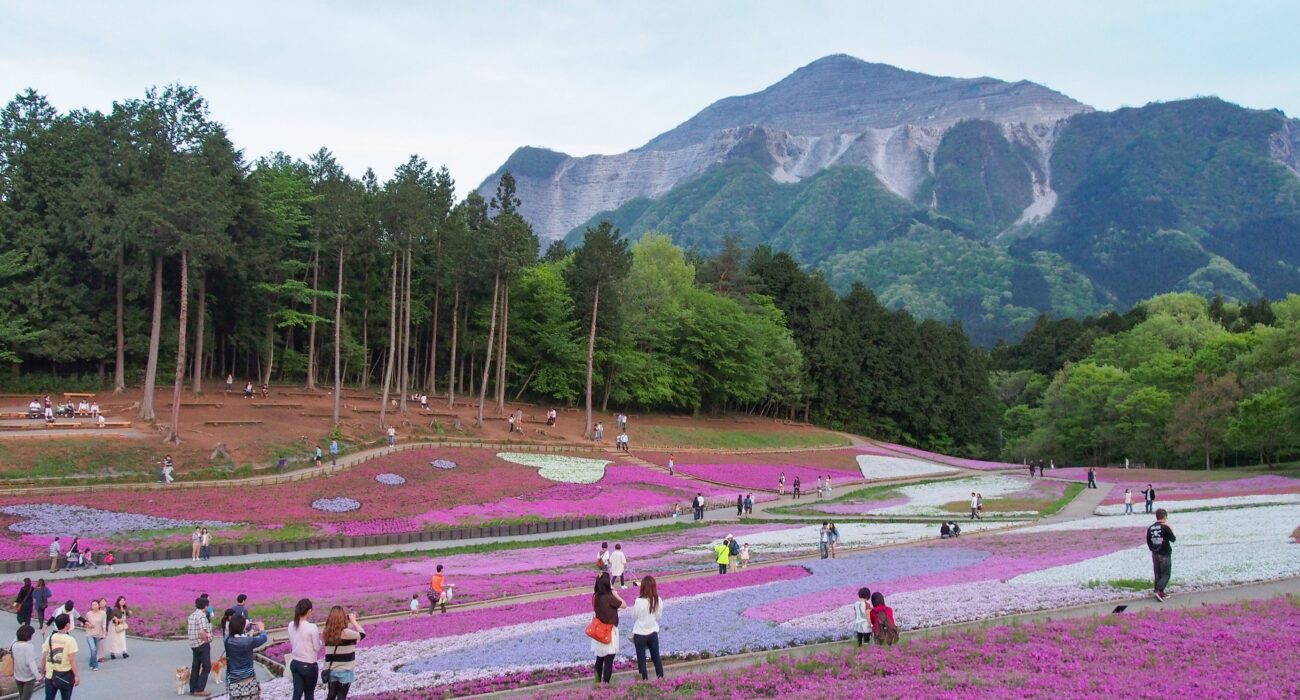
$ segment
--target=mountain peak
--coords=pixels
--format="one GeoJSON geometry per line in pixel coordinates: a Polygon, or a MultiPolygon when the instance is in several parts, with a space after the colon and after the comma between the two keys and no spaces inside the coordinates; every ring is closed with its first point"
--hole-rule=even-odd
{"type": "Polygon", "coordinates": [[[1051,89],[1028,81],[1008,82],[986,77],[964,79],[923,74],[880,63],[872,63],[844,54],[835,54],[812,61],[761,92],[719,100],[674,129],[652,140],[639,150],[675,150],[702,141],[710,132],[754,123],[800,136],[823,136],[833,134],[859,134],[869,129],[884,129],[906,124],[946,127],[964,119],[978,118],[998,122],[1050,123],[1091,108],[1051,89]]]}

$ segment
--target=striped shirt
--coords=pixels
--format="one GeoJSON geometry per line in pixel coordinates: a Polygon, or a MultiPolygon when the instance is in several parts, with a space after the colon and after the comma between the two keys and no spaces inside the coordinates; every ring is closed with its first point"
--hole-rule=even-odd
{"type": "Polygon", "coordinates": [[[352,671],[355,663],[356,651],[357,644],[367,635],[350,628],[344,628],[340,634],[340,639],[337,644],[325,644],[326,654],[325,658],[326,668],[332,671],[352,671]]]}

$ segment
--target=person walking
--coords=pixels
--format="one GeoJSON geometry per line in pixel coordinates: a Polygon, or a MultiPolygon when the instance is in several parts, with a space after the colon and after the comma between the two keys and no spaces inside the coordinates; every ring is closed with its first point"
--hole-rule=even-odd
{"type": "Polygon", "coordinates": [[[799,475],[794,476],[793,485],[793,499],[801,499],[801,479],[799,475]]]}
{"type": "Polygon", "coordinates": [[[1148,483],[1146,488],[1142,492],[1145,502],[1145,513],[1152,513],[1154,507],[1154,503],[1156,499],[1156,492],[1152,484],[1148,483]]]}
{"type": "Polygon", "coordinates": [[[329,451],[331,459],[331,465],[336,466],[340,448],[339,447],[338,439],[331,439],[329,447],[329,451]]]}
{"type": "Polygon", "coordinates": [[[346,700],[351,685],[355,680],[356,647],[366,636],[365,630],[358,621],[354,613],[348,612],[341,606],[333,606],[326,620],[322,638],[326,652],[325,661],[325,670],[321,673],[324,679],[328,673],[326,700],[346,700]]]}
{"type": "Polygon", "coordinates": [[[171,455],[169,454],[164,456],[162,461],[161,478],[161,482],[165,484],[172,484],[175,480],[173,476],[174,470],[174,461],[171,455]]]}
{"type": "Polygon", "coordinates": [[[779,474],[778,483],[778,488],[779,496],[782,497],[786,494],[785,493],[786,477],[783,471],[779,474]]]}
{"type": "Polygon", "coordinates": [[[322,644],[322,637],[317,625],[309,621],[314,606],[310,599],[302,598],[296,603],[293,621],[286,627],[291,647],[289,670],[292,680],[292,700],[314,700],[314,693],[318,680],[319,669],[318,660],[322,644]]]}
{"type": "Polygon", "coordinates": [[[662,679],[664,675],[659,649],[659,622],[663,614],[662,600],[657,592],[657,583],[653,576],[646,576],[641,579],[638,597],[634,603],[632,612],[635,620],[633,631],[633,643],[636,655],[638,670],[642,680],[648,680],[646,661],[647,651],[654,667],[657,679],[662,679]]]}
{"type": "Polygon", "coordinates": [[[621,543],[615,543],[614,550],[609,556],[609,568],[612,586],[616,579],[620,588],[626,589],[625,572],[627,561],[625,553],[621,550],[621,543]]]}
{"type": "Polygon", "coordinates": [[[31,700],[41,676],[39,660],[39,651],[36,644],[31,641],[37,631],[29,624],[22,624],[17,631],[16,640],[8,649],[13,658],[13,676],[17,686],[18,700],[31,700]]]}
{"type": "Polygon", "coordinates": [[[390,425],[387,430],[387,441],[389,447],[395,447],[396,443],[396,431],[395,426],[390,425]]]}
{"type": "Polygon", "coordinates": [[[693,503],[694,505],[694,520],[698,521],[704,519],[705,502],[702,493],[697,492],[697,495],[693,503]]]}
{"type": "Polygon", "coordinates": [[[55,537],[48,547],[48,554],[51,559],[50,573],[55,573],[60,569],[61,549],[60,538],[55,537]]]}
{"type": "Polygon", "coordinates": [[[837,545],[840,538],[840,534],[836,525],[831,523],[829,527],[829,536],[830,556],[833,560],[837,555],[837,545]]]}
{"type": "Polygon", "coordinates": [[[858,648],[871,642],[872,626],[869,615],[871,608],[871,590],[867,587],[861,587],[858,592],[858,598],[854,604],[854,631],[858,648]]]}
{"type": "Polygon", "coordinates": [[[618,610],[627,606],[622,598],[612,589],[611,580],[608,573],[601,573],[596,580],[592,601],[594,616],[601,624],[612,625],[610,641],[606,643],[593,638],[590,646],[595,658],[595,679],[597,684],[611,682],[614,658],[619,646],[618,610]]]}
{"type": "Polygon", "coordinates": [[[317,444],[314,450],[314,466],[318,468],[322,466],[323,458],[323,451],[321,446],[317,444]]]}
{"type": "Polygon", "coordinates": [[[828,474],[825,479],[825,498],[832,498],[832,477],[828,474]]]}
{"type": "Polygon", "coordinates": [[[260,700],[260,684],[256,677],[254,655],[254,651],[267,643],[268,638],[260,623],[250,623],[245,615],[236,611],[225,623],[226,632],[224,640],[226,671],[227,696],[229,700],[260,700]]]}
{"type": "Polygon", "coordinates": [[[823,478],[819,475],[817,478],[817,496],[819,499],[823,497],[824,491],[824,485],[823,478]]]}
{"type": "Polygon", "coordinates": [[[1164,602],[1168,597],[1165,591],[1171,577],[1172,557],[1172,543],[1176,541],[1175,534],[1167,523],[1167,511],[1163,507],[1155,511],[1156,522],[1148,527],[1146,535],[1146,543],[1152,554],[1154,574],[1154,596],[1160,602],[1164,602]]]}
{"type": "Polygon", "coordinates": [[[198,561],[200,555],[202,535],[202,530],[201,526],[196,526],[191,534],[191,543],[192,561],[198,561]]]}
{"type": "Polygon", "coordinates": [[[715,560],[718,566],[719,575],[724,575],[728,573],[728,568],[730,560],[730,551],[731,535],[729,535],[719,544],[712,547],[715,555],[715,560]]]}
{"type": "Polygon", "coordinates": [[[737,516],[738,518],[743,515],[744,505],[744,499],[742,494],[738,494],[736,500],[737,516]]]}
{"type": "Polygon", "coordinates": [[[129,628],[129,619],[132,613],[124,596],[119,596],[110,610],[107,625],[107,644],[110,660],[116,659],[119,655],[124,659],[129,658],[127,646],[126,633],[129,628]]]}
{"type": "Polygon", "coordinates": [[[1087,474],[1088,480],[1087,488],[1092,489],[1097,489],[1096,476],[1096,472],[1094,467],[1089,467],[1087,474]]]}
{"type": "Polygon", "coordinates": [[[228,375],[225,381],[225,394],[228,395],[233,392],[233,387],[234,383],[233,374],[228,374],[228,375]]]}
{"type": "Polygon", "coordinates": [[[206,689],[208,677],[211,672],[211,624],[207,614],[209,600],[201,597],[195,600],[195,608],[187,619],[187,638],[192,654],[192,661],[190,669],[189,687],[190,695],[197,697],[207,697],[211,695],[206,689]]]}
{"type": "Polygon", "coordinates": [[[828,522],[823,522],[819,531],[819,547],[821,559],[828,559],[830,552],[830,526],[828,522]]]}
{"type": "Polygon", "coordinates": [[[753,511],[753,500],[752,493],[747,493],[744,502],[744,513],[747,515],[751,515],[753,511]]]}
{"type": "Polygon", "coordinates": [[[200,540],[200,558],[204,561],[210,560],[211,556],[211,534],[207,527],[203,527],[200,540]]]}
{"type": "Polygon", "coordinates": [[[674,454],[670,453],[668,457],[667,466],[670,476],[675,476],[675,458],[674,454]]]}
{"type": "Polygon", "coordinates": [[[610,572],[610,562],[611,556],[608,543],[602,541],[597,560],[597,567],[600,572],[610,572]]]}
{"type": "Polygon", "coordinates": [[[36,621],[43,633],[46,619],[46,612],[49,600],[51,599],[52,592],[43,578],[38,580],[32,592],[32,601],[33,609],[36,615],[36,621]]]}
{"type": "Polygon", "coordinates": [[[88,665],[91,670],[99,670],[99,651],[106,634],[106,625],[107,613],[101,600],[97,599],[92,601],[89,610],[86,614],[84,626],[86,636],[88,659],[88,665]]]}
{"type": "Polygon", "coordinates": [[[440,606],[443,614],[447,613],[446,591],[447,585],[445,576],[443,572],[444,568],[443,564],[438,564],[435,569],[435,573],[431,576],[429,597],[430,603],[430,609],[429,614],[432,615],[435,608],[440,606]]]}
{"type": "Polygon", "coordinates": [[[77,655],[79,648],[75,639],[71,634],[71,620],[68,615],[60,614],[54,620],[55,632],[47,638],[41,652],[41,664],[44,670],[46,700],[53,700],[57,694],[64,700],[70,700],[74,689],[80,682],[77,665],[77,655]]]}
{"type": "Polygon", "coordinates": [[[976,493],[972,491],[970,502],[970,519],[974,520],[981,517],[978,512],[979,504],[979,500],[976,493]]]}
{"type": "Polygon", "coordinates": [[[34,587],[30,578],[23,578],[23,584],[20,588],[14,600],[13,605],[17,618],[17,622],[19,626],[30,624],[33,611],[33,597],[34,587]]]}
{"type": "Polygon", "coordinates": [[[1133,500],[1131,488],[1126,488],[1124,494],[1125,514],[1133,514],[1133,500]]]}

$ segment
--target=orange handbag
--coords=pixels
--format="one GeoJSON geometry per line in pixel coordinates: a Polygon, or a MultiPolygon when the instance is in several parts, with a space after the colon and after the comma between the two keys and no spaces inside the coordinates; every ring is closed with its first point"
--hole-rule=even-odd
{"type": "Polygon", "coordinates": [[[585,631],[586,635],[594,640],[603,644],[609,644],[612,640],[613,625],[601,622],[598,618],[593,617],[592,621],[587,627],[585,631]]]}

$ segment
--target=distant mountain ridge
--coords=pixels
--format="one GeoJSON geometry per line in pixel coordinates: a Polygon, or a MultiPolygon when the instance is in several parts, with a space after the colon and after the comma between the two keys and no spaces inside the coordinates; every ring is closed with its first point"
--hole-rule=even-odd
{"type": "Polygon", "coordinates": [[[1300,291],[1300,122],[1274,110],[1250,110],[1211,97],[1100,112],[1040,85],[989,79],[937,78],[840,55],[814,62],[761,92],[717,102],[638,149],[620,155],[575,158],[543,149],[519,149],[502,168],[517,176],[524,214],[545,239],[566,235],[575,243],[586,225],[608,218],[632,239],[651,229],[666,232],[683,245],[711,253],[729,236],[791,253],[801,264],[822,269],[838,290],[866,282],[887,305],[941,320],[960,320],[978,342],[1018,337],[1039,314],[1076,315],[1129,306],[1156,293],[1183,290],[1241,300],[1300,291]]]}
{"type": "MultiPolygon", "coordinates": [[[[922,189],[930,173],[933,154],[946,131],[960,121],[979,118],[996,124],[1037,159],[1040,172],[1046,168],[1047,150],[1060,120],[1092,108],[1042,86],[1025,81],[1010,83],[990,78],[962,79],[931,76],[837,54],[815,61],[759,93],[719,100],[679,126],[624,154],[575,157],[536,147],[519,148],[478,190],[490,195],[502,172],[509,170],[516,179],[524,214],[544,241],[560,238],[596,213],[615,208],[637,197],[656,198],[718,164],[740,161],[758,162],[777,182],[796,182],[834,165],[867,166],[892,192],[910,200],[922,189]]],[[[1035,200],[1048,197],[1045,179],[1035,200]]]]}

